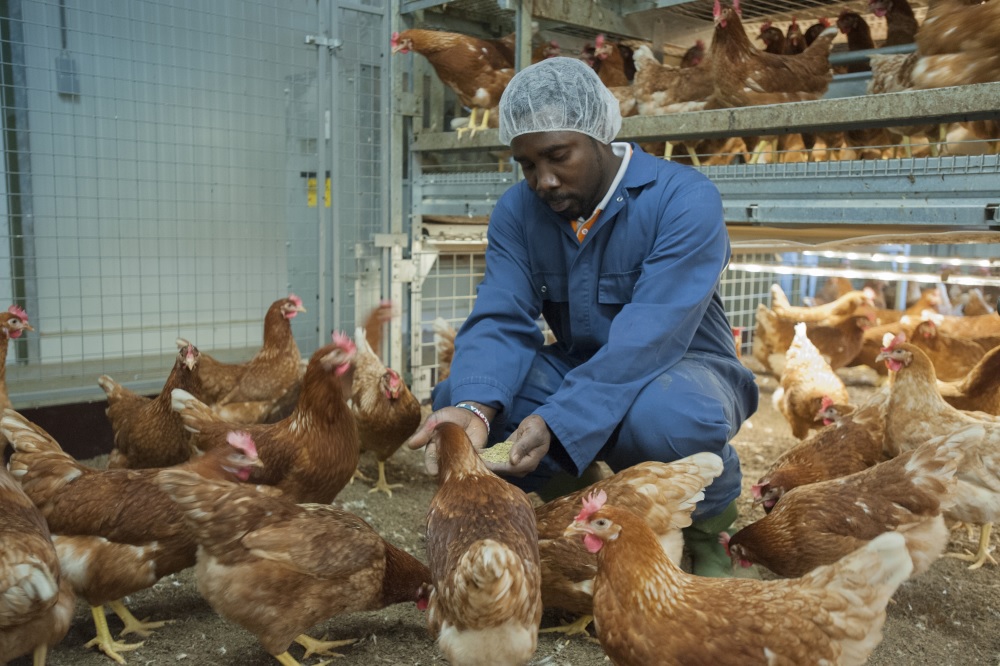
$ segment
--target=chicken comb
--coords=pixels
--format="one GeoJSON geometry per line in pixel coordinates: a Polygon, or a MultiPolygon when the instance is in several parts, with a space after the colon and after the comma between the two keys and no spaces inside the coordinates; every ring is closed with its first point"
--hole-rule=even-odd
{"type": "Polygon", "coordinates": [[[797,26],[797,18],[793,16],[791,20],[790,28],[792,26],[797,26]]]}
{"type": "Polygon", "coordinates": [[[703,49],[705,47],[705,43],[702,39],[697,39],[695,45],[699,48],[703,49]]]}
{"type": "MultiPolygon", "coordinates": [[[[830,27],[831,23],[829,19],[825,17],[822,17],[818,19],[819,23],[823,25],[825,27],[830,27]]],[[[874,290],[873,293],[874,295],[874,290]]]]}
{"type": "Polygon", "coordinates": [[[906,341],[906,337],[905,333],[901,331],[888,341],[885,340],[892,334],[887,332],[883,339],[883,345],[882,352],[888,352],[892,351],[900,344],[906,341]]]}
{"type": "Polygon", "coordinates": [[[740,5],[740,1],[738,0],[733,0],[732,8],[737,15],[742,16],[741,6],[740,5]]]}
{"type": "Polygon", "coordinates": [[[399,44],[400,32],[396,31],[392,33],[390,43],[391,46],[395,46],[399,44]]]}
{"type": "Polygon", "coordinates": [[[257,458],[258,454],[255,444],[250,434],[245,431],[230,431],[227,435],[227,442],[233,447],[241,451],[251,458],[257,458]]]}
{"type": "Polygon", "coordinates": [[[766,21],[761,25],[760,30],[761,34],[763,34],[766,30],[770,29],[773,25],[771,21],[766,21]]]}
{"type": "Polygon", "coordinates": [[[766,484],[753,484],[751,487],[751,493],[755,500],[761,500],[763,496],[763,489],[766,484]]]}
{"type": "Polygon", "coordinates": [[[595,48],[600,49],[604,44],[606,38],[603,33],[599,33],[595,38],[595,48]]]}
{"type": "Polygon", "coordinates": [[[576,521],[585,521],[594,513],[604,506],[607,500],[607,494],[602,490],[596,493],[592,493],[588,496],[585,496],[582,502],[583,506],[580,512],[575,518],[576,521]]]}
{"type": "Polygon", "coordinates": [[[821,412],[826,410],[835,404],[833,400],[827,395],[824,395],[821,402],[821,412]]]}
{"type": "Polygon", "coordinates": [[[289,293],[288,300],[292,302],[296,307],[302,307],[302,299],[293,293],[289,293]]]}
{"type": "Polygon", "coordinates": [[[718,18],[721,14],[721,5],[720,0],[715,0],[713,7],[713,17],[718,18]]]}
{"type": "Polygon", "coordinates": [[[22,322],[27,323],[28,321],[28,316],[24,310],[20,306],[16,305],[11,305],[8,309],[8,313],[9,313],[19,318],[22,322]]]}
{"type": "Polygon", "coordinates": [[[339,331],[334,331],[332,334],[332,342],[342,349],[350,353],[356,353],[356,346],[354,342],[346,333],[339,331]]]}

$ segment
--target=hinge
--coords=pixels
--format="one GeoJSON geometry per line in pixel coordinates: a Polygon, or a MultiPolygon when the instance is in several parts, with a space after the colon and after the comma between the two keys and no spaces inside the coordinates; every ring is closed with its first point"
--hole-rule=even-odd
{"type": "Polygon", "coordinates": [[[305,43],[309,45],[324,46],[333,51],[339,50],[343,45],[343,41],[338,38],[331,38],[320,35],[307,35],[305,38],[305,43]]]}

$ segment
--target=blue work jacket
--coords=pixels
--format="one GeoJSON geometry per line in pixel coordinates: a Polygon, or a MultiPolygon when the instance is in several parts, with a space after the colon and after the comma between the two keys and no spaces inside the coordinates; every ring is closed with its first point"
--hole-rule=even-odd
{"type": "Polygon", "coordinates": [[[459,331],[449,381],[454,402],[471,400],[508,410],[544,340],[535,320],[542,315],[555,334],[560,347],[580,364],[566,375],[559,389],[534,413],[543,418],[572,459],[578,475],[596,458],[640,391],[689,351],[706,352],[736,359],[732,333],[719,293],[720,276],[731,256],[719,192],[710,180],[694,169],[650,156],[633,144],[633,155],[622,180],[582,244],[567,221],[551,210],[521,181],[503,193],[489,222],[485,276],[478,288],[474,309],[459,331]]]}

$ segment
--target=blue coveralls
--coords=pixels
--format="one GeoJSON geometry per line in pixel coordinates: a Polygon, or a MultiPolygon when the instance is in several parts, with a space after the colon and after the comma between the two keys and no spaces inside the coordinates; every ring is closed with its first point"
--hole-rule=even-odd
{"type": "Polygon", "coordinates": [[[531,492],[561,469],[579,476],[595,459],[604,459],[615,472],[646,460],[669,462],[701,451],[715,451],[724,461],[724,472],[707,490],[693,517],[703,519],[719,514],[740,492],[741,475],[738,457],[728,442],[757,407],[758,393],[752,373],[739,364],[718,287],[721,273],[730,259],[730,248],[718,191],[708,179],[694,169],[652,157],[634,145],[631,161],[609,203],[581,245],[569,223],[551,210],[521,180],[499,199],[489,224],[485,272],[472,313],[460,329],[449,378],[434,389],[434,410],[469,399],[498,408],[489,443],[506,440],[524,418],[534,413],[543,418],[555,437],[547,456],[532,475],[507,480],[531,492]],[[545,347],[536,319],[542,314],[558,341],[545,347]]]}

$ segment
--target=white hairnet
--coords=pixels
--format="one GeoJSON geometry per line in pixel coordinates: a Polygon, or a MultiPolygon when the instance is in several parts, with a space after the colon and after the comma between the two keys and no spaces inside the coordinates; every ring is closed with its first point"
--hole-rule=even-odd
{"type": "Polygon", "coordinates": [[[622,123],[618,101],[601,81],[595,71],[581,60],[565,57],[552,57],[527,67],[512,77],[501,98],[499,105],[499,140],[508,146],[514,138],[525,133],[556,131],[573,131],[585,134],[604,144],[611,143],[619,131],[622,123]]]}

